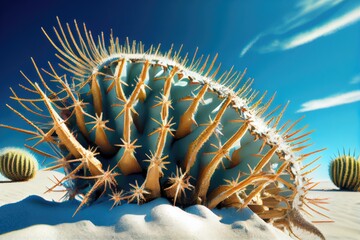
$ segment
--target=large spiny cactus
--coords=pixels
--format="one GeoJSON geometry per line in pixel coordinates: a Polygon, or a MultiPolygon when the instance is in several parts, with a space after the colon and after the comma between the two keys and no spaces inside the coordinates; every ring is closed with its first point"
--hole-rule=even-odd
{"type": "MultiPolygon", "coordinates": [[[[55,29],[58,44],[44,32],[58,52],[57,56],[62,62],[61,67],[73,76],[69,84],[66,75],[58,75],[50,63],[50,71],[43,70],[60,89],[56,91],[44,79],[43,75],[34,62],[42,87],[25,76],[31,86],[24,89],[36,97],[30,98],[20,98],[13,92],[13,98],[31,113],[51,120],[40,125],[35,123],[13,108],[9,107],[37,131],[33,131],[2,125],[31,135],[39,141],[28,147],[36,152],[55,159],[54,164],[50,169],[64,168],[67,175],[56,183],[50,190],[60,185],[66,185],[69,190],[69,198],[79,194],[84,197],[78,209],[108,193],[115,205],[126,199],[140,203],[159,197],[169,198],[177,205],[203,204],[210,208],[231,206],[239,208],[248,206],[263,219],[282,229],[292,230],[291,226],[304,226],[304,220],[298,217],[299,210],[309,208],[316,211],[309,203],[319,206],[317,201],[306,198],[306,192],[314,186],[305,176],[313,170],[302,171],[311,164],[302,167],[301,161],[316,152],[301,153],[310,132],[300,133],[305,129],[293,130],[298,121],[279,125],[286,106],[282,109],[268,110],[274,97],[264,103],[265,95],[258,97],[258,92],[251,90],[252,80],[248,80],[242,86],[238,86],[245,73],[227,72],[218,77],[219,67],[214,68],[216,57],[209,64],[209,57],[203,62],[203,56],[196,60],[196,52],[192,59],[180,58],[180,51],[173,53],[172,49],[165,53],[152,46],[145,52],[143,44],[131,43],[119,44],[119,40],[110,35],[110,46],[106,46],[103,33],[96,41],[84,25],[84,33],[81,33],[75,21],[76,37],[68,27],[67,35],[59,22],[59,30],[55,29]],[[54,156],[39,149],[38,144],[48,142],[56,154],[54,156]],[[43,113],[44,106],[49,115],[43,113]]],[[[305,229],[323,238],[322,234],[309,222],[305,229]]]]}
{"type": "Polygon", "coordinates": [[[330,177],[333,183],[342,190],[360,191],[360,161],[355,159],[355,155],[351,156],[350,154],[346,155],[344,152],[344,155],[340,155],[330,162],[329,171],[330,177]]]}

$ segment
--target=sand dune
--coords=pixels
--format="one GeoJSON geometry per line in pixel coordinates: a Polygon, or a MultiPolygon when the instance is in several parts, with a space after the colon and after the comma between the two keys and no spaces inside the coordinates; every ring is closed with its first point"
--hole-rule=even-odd
{"type": "Polygon", "coordinates": [[[55,193],[43,194],[47,187],[53,183],[47,178],[55,173],[59,179],[62,174],[50,172],[40,172],[34,181],[22,183],[0,183],[0,234],[0,239],[44,239],[48,240],[53,239],[158,239],[266,239],[273,240],[290,238],[277,229],[266,223],[256,215],[248,208],[238,211],[234,209],[210,210],[203,206],[192,206],[184,210],[173,206],[165,199],[158,199],[139,206],[135,204],[125,204],[110,210],[112,203],[108,201],[99,202],[87,208],[83,208],[75,217],[71,217],[80,203],[75,201],[58,202],[63,193],[55,193]]]}
{"type": "MultiPolygon", "coordinates": [[[[48,178],[62,178],[63,174],[56,172],[44,172],[40,171],[34,180],[27,182],[10,182],[5,179],[0,179],[0,239],[119,239],[142,239],[146,238],[159,239],[290,239],[286,235],[270,225],[264,222],[247,208],[241,211],[233,209],[224,209],[211,211],[203,206],[191,206],[184,211],[177,207],[173,207],[166,199],[159,199],[140,206],[133,204],[125,204],[110,210],[112,203],[108,201],[99,202],[87,208],[83,208],[75,217],[71,217],[78,206],[78,201],[59,202],[64,192],[43,193],[54,183],[48,178]]],[[[325,213],[335,222],[331,223],[319,223],[315,224],[323,233],[327,239],[360,239],[360,192],[348,192],[340,191],[329,181],[320,183],[317,188],[309,193],[310,197],[328,198],[329,205],[324,206],[331,211],[325,213]]],[[[313,218],[307,217],[308,220],[324,220],[324,218],[313,218]]],[[[56,189],[60,191],[64,189],[60,188],[56,189]]]]}

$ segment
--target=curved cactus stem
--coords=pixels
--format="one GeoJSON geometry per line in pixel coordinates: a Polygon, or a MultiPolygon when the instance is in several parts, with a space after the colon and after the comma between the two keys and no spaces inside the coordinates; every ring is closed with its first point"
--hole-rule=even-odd
{"type": "MultiPolygon", "coordinates": [[[[222,192],[212,198],[208,198],[206,206],[211,209],[215,207],[221,202],[225,199],[229,197],[249,185],[253,184],[258,181],[267,180],[273,181],[276,177],[277,176],[271,175],[257,174],[259,175],[252,175],[235,185],[228,189],[226,189],[222,192]]],[[[210,194],[210,196],[212,195],[214,194],[210,194]]],[[[216,191],[216,190],[217,189],[213,190],[216,191]]]]}
{"type": "Polygon", "coordinates": [[[103,173],[102,165],[100,161],[96,159],[91,151],[85,149],[76,139],[67,127],[64,121],[53,108],[50,101],[44,92],[40,88],[37,83],[35,83],[36,89],[43,100],[53,120],[54,125],[53,128],[57,134],[62,144],[64,144],[69,151],[73,155],[77,158],[81,157],[86,159],[86,166],[90,171],[93,176],[98,175],[103,173]]]}
{"type": "Polygon", "coordinates": [[[90,89],[90,93],[91,93],[93,97],[93,101],[94,107],[96,114],[100,115],[103,111],[102,100],[102,96],[100,86],[98,81],[96,77],[98,74],[94,73],[96,74],[92,74],[89,78],[91,79],[90,82],[91,86],[90,89]]]}
{"type": "Polygon", "coordinates": [[[202,201],[206,202],[206,196],[210,183],[211,178],[222,159],[227,153],[230,148],[238,141],[244,136],[248,129],[248,124],[246,121],[237,132],[231,137],[229,139],[216,153],[215,155],[208,165],[201,170],[200,175],[197,181],[197,183],[195,195],[195,199],[199,199],[199,197],[202,201]]]}
{"type": "Polygon", "coordinates": [[[147,172],[146,178],[144,182],[145,189],[147,189],[150,193],[149,197],[152,198],[161,197],[161,191],[159,179],[163,176],[162,169],[164,165],[163,160],[163,152],[165,145],[168,132],[173,136],[171,127],[175,123],[171,123],[172,119],[168,120],[169,110],[170,105],[169,104],[170,91],[171,89],[173,79],[179,68],[175,67],[171,71],[168,77],[166,78],[163,90],[163,97],[159,104],[161,105],[161,110],[160,114],[161,116],[162,122],[160,123],[154,119],[153,120],[161,126],[149,135],[151,135],[158,131],[159,134],[157,140],[156,150],[154,154],[150,160],[150,165],[147,172]]]}
{"type": "Polygon", "coordinates": [[[136,100],[138,100],[141,90],[143,85],[145,85],[145,81],[148,77],[149,61],[146,61],[139,76],[139,80],[131,95],[129,97],[124,104],[123,110],[118,115],[124,114],[123,135],[123,141],[125,149],[123,155],[118,162],[118,166],[125,175],[133,173],[137,173],[142,171],[141,167],[138,162],[134,154],[135,153],[131,143],[131,126],[133,122],[132,116],[133,106],[136,100]]]}
{"type": "Polygon", "coordinates": [[[268,152],[267,154],[263,156],[254,169],[253,172],[254,173],[256,174],[261,171],[261,170],[270,160],[274,155],[276,152],[278,148],[278,146],[273,146],[268,152]]]}
{"type": "Polygon", "coordinates": [[[221,107],[218,112],[213,121],[210,122],[206,128],[190,145],[187,152],[184,162],[184,167],[186,171],[186,173],[188,173],[195,162],[197,154],[206,141],[208,140],[213,133],[220,122],[221,118],[225,112],[229,104],[230,104],[232,100],[229,96],[222,104],[221,107]]]}
{"type": "MultiPolygon", "coordinates": [[[[278,178],[280,175],[288,165],[289,164],[288,162],[284,162],[278,169],[276,174],[265,175],[263,174],[253,174],[248,177],[242,181],[236,184],[232,184],[232,187],[224,190],[216,195],[212,194],[212,192],[210,196],[214,196],[207,201],[207,207],[211,209],[215,207],[221,202],[235,193],[249,185],[253,184],[256,182],[266,180],[274,181],[282,178],[278,178]]],[[[243,204],[243,207],[247,206],[243,204]]],[[[214,191],[219,191],[215,189],[214,191]]]]}
{"type": "Polygon", "coordinates": [[[120,78],[124,70],[126,63],[126,59],[124,58],[120,58],[122,59],[119,59],[115,69],[115,72],[113,77],[113,81],[109,87],[108,86],[107,92],[110,92],[115,85],[115,90],[117,98],[121,101],[124,102],[126,102],[126,97],[121,84],[128,85],[122,81],[121,80],[120,78]]]}
{"type": "Polygon", "coordinates": [[[178,128],[176,131],[175,138],[182,138],[189,134],[191,132],[191,128],[193,124],[196,124],[194,117],[198,109],[199,104],[200,102],[203,98],[208,89],[208,84],[204,84],[199,92],[196,96],[197,97],[190,99],[193,101],[185,112],[180,118],[180,122],[179,123],[178,128]]]}

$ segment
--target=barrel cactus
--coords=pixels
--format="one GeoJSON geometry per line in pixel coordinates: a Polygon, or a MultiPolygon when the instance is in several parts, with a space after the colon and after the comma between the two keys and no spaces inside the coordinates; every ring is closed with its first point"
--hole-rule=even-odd
{"type": "Polygon", "coordinates": [[[360,161],[356,160],[355,156],[347,155],[340,155],[331,161],[329,168],[329,174],[331,179],[334,184],[342,190],[359,191],[360,189],[360,161]]]}
{"type": "Polygon", "coordinates": [[[182,207],[194,204],[203,204],[210,208],[219,207],[231,207],[242,208],[248,206],[262,218],[279,228],[293,233],[294,225],[324,238],[320,231],[301,217],[299,210],[309,208],[315,211],[320,200],[307,198],[306,193],[314,185],[305,176],[314,169],[308,169],[311,164],[302,166],[301,162],[311,155],[320,151],[302,153],[311,132],[303,132],[305,128],[295,129],[299,121],[281,123],[281,119],[287,105],[270,110],[274,96],[265,102],[265,94],[261,95],[251,88],[252,80],[248,79],[243,85],[239,85],[245,73],[229,71],[219,74],[220,65],[215,66],[217,54],[212,60],[208,57],[197,58],[197,50],[192,58],[181,57],[181,49],[160,53],[160,46],[147,49],[140,43],[126,41],[123,46],[111,33],[108,46],[102,33],[96,40],[84,25],[83,33],[75,22],[75,35],[68,24],[66,32],[59,21],[59,28],[54,28],[56,41],[43,29],[44,33],[58,52],[57,56],[61,62],[60,67],[72,77],[58,73],[49,62],[49,70],[40,71],[33,60],[40,82],[33,82],[23,73],[30,86],[20,86],[34,97],[20,97],[13,91],[12,98],[33,115],[50,120],[38,125],[13,107],[7,106],[36,130],[32,131],[6,125],[1,125],[30,135],[38,141],[28,148],[38,153],[54,159],[52,169],[64,168],[66,176],[58,180],[51,190],[60,185],[65,185],[69,191],[68,197],[72,198],[77,194],[83,197],[78,209],[102,197],[109,197],[117,205],[123,200],[140,204],[161,197],[167,198],[176,205],[182,207]],[[42,143],[49,143],[53,153],[40,149],[42,143]],[[52,82],[45,80],[46,75],[52,82]]]}
{"type": "Polygon", "coordinates": [[[19,148],[9,148],[11,147],[0,150],[0,173],[10,180],[17,181],[26,181],[35,177],[36,173],[38,169],[38,162],[32,154],[26,150],[19,148]]]}

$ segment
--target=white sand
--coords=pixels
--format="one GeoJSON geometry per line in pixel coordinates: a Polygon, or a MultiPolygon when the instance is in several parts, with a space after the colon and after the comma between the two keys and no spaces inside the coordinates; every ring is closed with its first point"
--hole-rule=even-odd
{"type": "MultiPolygon", "coordinates": [[[[338,240],[342,239],[353,240],[360,240],[360,192],[340,191],[338,189],[331,181],[324,181],[319,184],[314,191],[310,191],[309,197],[316,198],[328,198],[329,204],[323,206],[330,210],[329,212],[323,211],[322,212],[329,216],[335,222],[331,223],[321,223],[315,224],[322,232],[328,240],[334,239],[338,240]]],[[[315,220],[313,219],[307,218],[310,220],[315,220]]],[[[322,217],[321,220],[325,220],[322,217]]],[[[317,220],[321,218],[315,219],[317,220]]]]}
{"type": "MultiPolygon", "coordinates": [[[[60,173],[55,171],[49,172],[39,171],[34,179],[29,181],[21,182],[12,182],[4,177],[0,173],[0,206],[5,204],[14,203],[19,201],[31,195],[36,195],[40,196],[49,201],[59,201],[64,194],[64,192],[51,192],[51,194],[44,194],[49,189],[46,187],[50,187],[54,185],[52,181],[56,178],[61,179],[64,175],[60,173]]],[[[63,190],[63,188],[57,188],[57,190],[63,190]]]]}
{"type": "Polygon", "coordinates": [[[48,177],[56,174],[59,179],[62,174],[51,172],[40,172],[33,181],[18,183],[0,183],[0,235],[0,239],[86,239],[211,239],[267,239],[271,240],[282,239],[289,239],[289,237],[265,222],[247,208],[239,212],[234,209],[210,210],[203,206],[191,206],[184,211],[177,207],[173,207],[166,199],[158,199],[140,206],[133,204],[125,204],[110,210],[112,202],[108,201],[97,203],[82,209],[74,218],[72,216],[79,203],[78,201],[57,202],[61,197],[63,193],[55,193],[43,194],[47,187],[52,185],[48,177]]]}
{"type": "MultiPolygon", "coordinates": [[[[142,239],[146,238],[157,239],[281,239],[289,239],[283,233],[262,221],[248,209],[238,212],[233,209],[226,209],[210,211],[203,206],[191,206],[184,211],[172,206],[166,199],[159,199],[141,206],[133,204],[125,204],[110,210],[112,203],[107,201],[95,204],[90,207],[82,209],[73,219],[72,216],[79,203],[77,201],[58,203],[64,193],[60,192],[43,193],[53,184],[49,178],[53,179],[53,175],[60,179],[63,175],[57,172],[40,172],[34,180],[27,182],[9,182],[5,178],[0,178],[0,235],[0,239],[115,239],[142,239]]],[[[360,192],[350,192],[340,191],[328,180],[319,184],[314,191],[309,192],[309,197],[329,198],[329,204],[324,206],[331,211],[325,213],[335,221],[334,223],[314,223],[321,230],[327,239],[360,239],[360,192]]],[[[311,218],[307,217],[308,220],[324,220],[324,218],[311,218]]]]}

